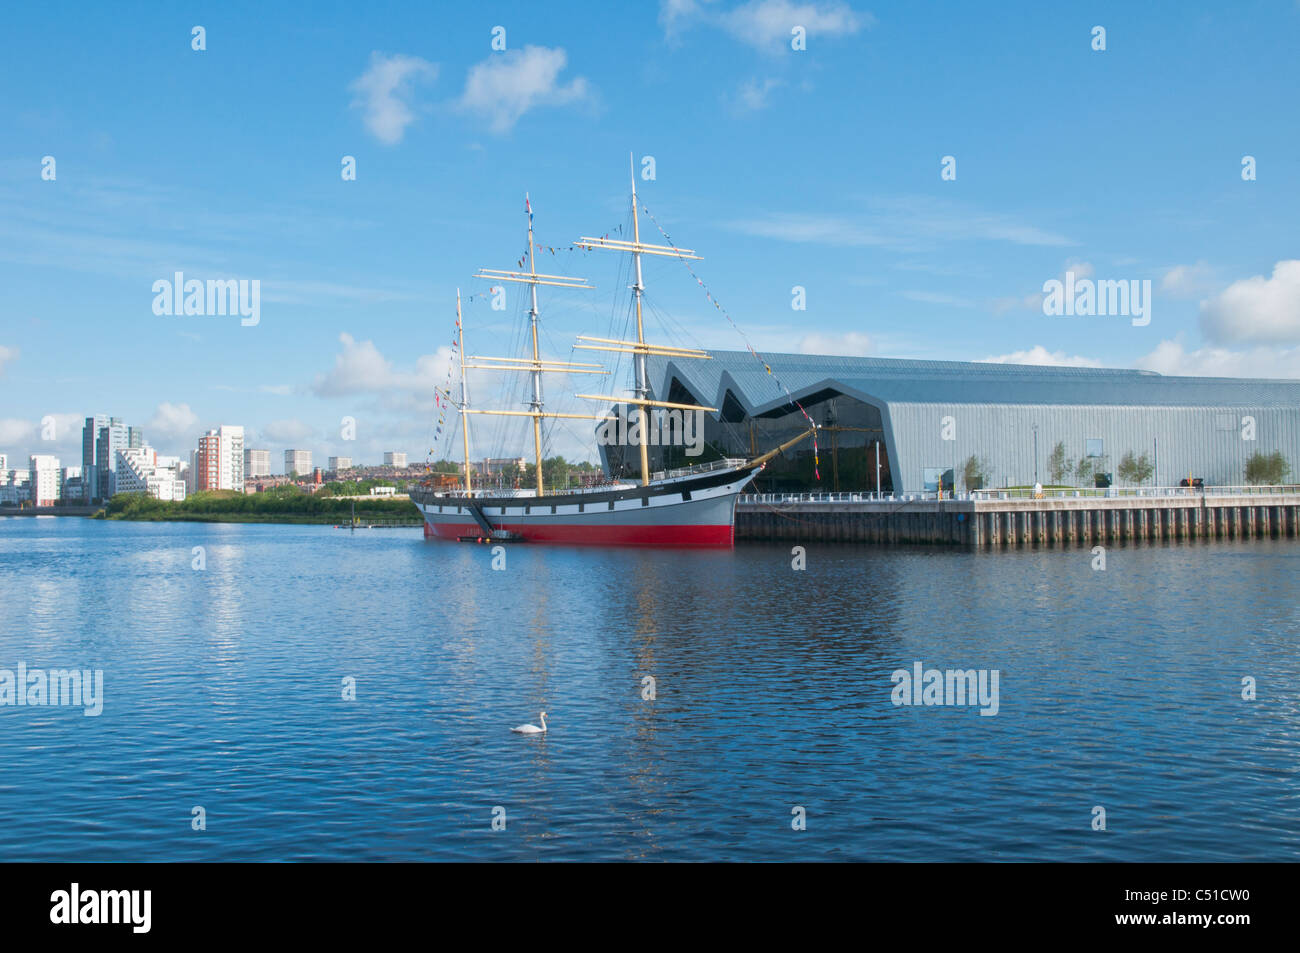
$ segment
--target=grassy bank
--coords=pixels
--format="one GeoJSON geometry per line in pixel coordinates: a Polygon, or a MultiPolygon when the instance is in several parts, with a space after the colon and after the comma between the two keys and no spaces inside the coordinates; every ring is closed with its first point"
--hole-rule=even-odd
{"type": "Polygon", "coordinates": [[[419,520],[419,513],[409,500],[375,499],[349,500],[305,493],[292,485],[256,494],[244,494],[231,491],[208,491],[196,493],[181,502],[163,502],[143,494],[118,494],[107,505],[104,518],[143,521],[186,521],[264,523],[329,524],[347,523],[353,514],[353,503],[358,521],[419,520]]]}

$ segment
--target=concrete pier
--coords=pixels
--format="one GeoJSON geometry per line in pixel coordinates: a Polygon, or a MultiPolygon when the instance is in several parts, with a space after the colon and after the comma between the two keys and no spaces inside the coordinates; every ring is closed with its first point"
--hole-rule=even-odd
{"type": "Polygon", "coordinates": [[[925,544],[989,550],[1017,546],[1083,546],[1140,540],[1295,538],[1300,524],[1300,486],[1277,487],[1173,488],[1116,492],[1112,495],[1083,495],[1083,491],[1016,495],[1011,491],[985,491],[955,498],[876,498],[871,494],[757,494],[741,496],[736,509],[736,539],[799,542],[851,542],[881,544],[925,544]]]}
{"type": "Polygon", "coordinates": [[[68,516],[91,517],[105,508],[101,505],[91,505],[62,504],[55,505],[12,507],[0,507],[0,516],[20,516],[24,517],[47,516],[68,516]]]}

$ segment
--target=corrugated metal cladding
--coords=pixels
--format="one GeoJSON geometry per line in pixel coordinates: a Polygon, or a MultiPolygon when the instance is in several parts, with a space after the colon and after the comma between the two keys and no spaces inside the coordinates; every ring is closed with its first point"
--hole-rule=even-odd
{"type": "Polygon", "coordinates": [[[1157,465],[1156,480],[1162,485],[1176,485],[1182,477],[1196,476],[1216,485],[1244,484],[1244,463],[1253,453],[1280,450],[1292,467],[1292,481],[1300,470],[1300,381],[1175,377],[1145,371],[784,354],[764,355],[772,375],[749,352],[711,351],[712,361],[650,357],[648,369],[655,396],[663,400],[675,380],[703,405],[722,407],[729,393],[749,416],[780,416],[789,399],[777,380],[798,400],[829,390],[880,408],[889,456],[895,463],[895,491],[915,492],[924,488],[927,469],[954,469],[959,476],[964,463],[972,454],[988,462],[989,486],[1020,485],[1035,482],[1034,427],[1037,426],[1037,478],[1047,483],[1049,457],[1057,442],[1064,442],[1067,459],[1074,463],[1100,447],[1096,468],[1113,474],[1125,452],[1147,453],[1157,465]]]}

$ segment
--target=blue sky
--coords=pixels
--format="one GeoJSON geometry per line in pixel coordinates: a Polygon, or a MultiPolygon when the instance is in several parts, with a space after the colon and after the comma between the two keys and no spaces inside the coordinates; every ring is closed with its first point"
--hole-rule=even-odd
{"type": "MultiPolygon", "coordinates": [[[[1300,368],[1300,138],[1295,124],[1300,3],[1001,4],[678,0],[661,4],[119,4],[109,8],[24,5],[9,11],[0,43],[0,450],[19,466],[34,451],[79,463],[79,418],[105,412],[142,427],[160,452],[185,453],[208,426],[241,423],[276,462],[290,445],[375,462],[384,448],[424,459],[433,442],[431,387],[446,380],[456,287],[482,293],[477,267],[512,268],[524,244],[523,193],[530,192],[541,244],[561,245],[627,221],[628,155],[654,157],[656,178],[637,182],[640,196],[674,240],[700,252],[699,274],[760,351],[1095,364],[1194,374],[1295,378],[1300,368]],[[1137,328],[1124,316],[1044,316],[1042,286],[1068,269],[1085,278],[1152,281],[1151,324],[1137,328]],[[180,270],[188,277],[260,280],[260,323],[248,328],[230,316],[155,316],[152,285],[180,270]],[[339,438],[343,416],[357,419],[356,441],[339,438]],[[791,50],[791,25],[804,26],[807,49],[791,50]],[[341,178],[343,155],[356,157],[356,181],[341,178]],[[806,288],[806,311],[791,309],[793,287],[806,288]],[[956,179],[941,179],[942,157],[956,159],[956,179]],[[493,27],[504,26],[506,51],[492,50],[493,27]],[[1243,156],[1255,157],[1256,179],[1242,180],[1243,156]],[[206,50],[192,50],[193,26],[204,27],[206,50]],[[55,158],[55,180],[42,179],[43,157],[55,158]],[[1094,50],[1093,27],[1105,27],[1105,51],[1094,50]],[[56,421],[54,440],[40,439],[45,417],[56,421]]],[[[592,280],[595,292],[542,294],[549,353],[568,359],[574,333],[606,334],[625,310],[620,262],[611,254],[562,251],[539,265],[592,280]]],[[[647,267],[652,335],[677,343],[744,347],[677,261],[652,261],[647,267]]],[[[465,307],[471,354],[508,349],[522,303],[512,286],[502,313],[479,298],[465,307]]],[[[478,453],[527,453],[521,430],[485,424],[478,453]]],[[[589,456],[582,428],[563,424],[552,434],[552,451],[589,456]]],[[[506,406],[490,381],[470,378],[482,405],[506,406]]],[[[552,381],[552,408],[579,410],[552,381]]],[[[580,389],[622,390],[622,377],[580,389]]]]}

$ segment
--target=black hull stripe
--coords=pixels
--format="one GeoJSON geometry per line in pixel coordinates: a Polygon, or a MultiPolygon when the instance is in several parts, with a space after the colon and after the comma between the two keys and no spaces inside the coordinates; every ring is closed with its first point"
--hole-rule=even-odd
{"type": "MultiPolygon", "coordinates": [[[[692,492],[747,480],[757,468],[743,468],[707,474],[678,481],[671,484],[648,488],[639,486],[626,490],[548,495],[541,497],[473,497],[480,507],[506,508],[507,514],[512,510],[522,511],[526,506],[541,507],[604,503],[679,495],[685,491],[692,492]]],[[[409,493],[413,501],[424,505],[465,506],[464,497],[434,496],[433,490],[418,488],[409,493]]]]}

